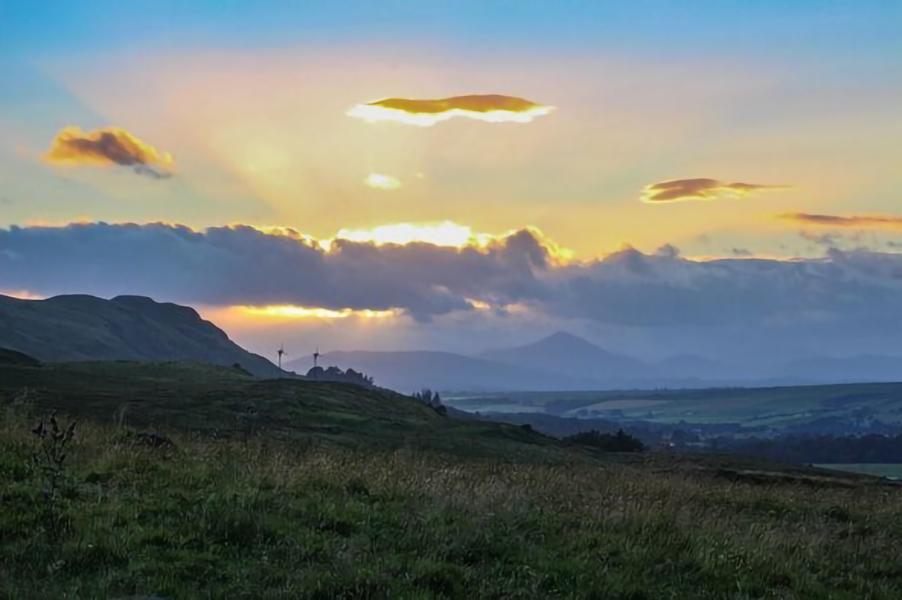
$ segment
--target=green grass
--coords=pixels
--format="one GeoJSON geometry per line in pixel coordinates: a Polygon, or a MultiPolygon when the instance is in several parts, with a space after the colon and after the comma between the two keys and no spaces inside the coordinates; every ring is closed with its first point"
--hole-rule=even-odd
{"type": "Polygon", "coordinates": [[[683,457],[667,453],[603,457],[563,448],[552,440],[517,427],[452,420],[395,393],[332,384],[252,380],[239,374],[195,365],[140,365],[123,363],[0,369],[0,598],[442,598],[898,598],[902,593],[898,543],[902,530],[902,489],[866,477],[722,456],[683,457]],[[30,430],[39,415],[54,405],[81,418],[58,491],[46,499],[47,480],[33,460],[38,442],[30,430]],[[128,431],[149,426],[174,439],[173,451],[138,446],[128,431]],[[232,424],[250,403],[258,409],[255,429],[232,424]]]}
{"type": "Polygon", "coordinates": [[[683,472],[662,473],[627,465],[514,463],[403,450],[372,452],[331,448],[301,449],[259,438],[248,443],[174,435],[178,450],[166,452],[138,447],[122,441],[121,432],[112,426],[83,425],[72,451],[61,509],[64,532],[51,537],[46,530],[40,479],[29,464],[33,443],[26,421],[7,415],[0,427],[0,596],[12,598],[102,598],[152,594],[174,598],[498,597],[697,598],[897,598],[902,591],[902,569],[898,561],[898,540],[902,532],[902,507],[897,489],[862,484],[852,487],[813,488],[798,484],[747,484],[683,472]]]}

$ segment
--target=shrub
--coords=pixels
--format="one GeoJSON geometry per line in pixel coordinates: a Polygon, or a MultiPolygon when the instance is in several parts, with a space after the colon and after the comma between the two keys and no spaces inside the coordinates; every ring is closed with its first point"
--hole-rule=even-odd
{"type": "Polygon", "coordinates": [[[616,434],[602,433],[596,430],[578,433],[564,438],[563,441],[568,444],[588,446],[611,452],[640,452],[645,450],[645,445],[637,438],[619,429],[616,434]]]}

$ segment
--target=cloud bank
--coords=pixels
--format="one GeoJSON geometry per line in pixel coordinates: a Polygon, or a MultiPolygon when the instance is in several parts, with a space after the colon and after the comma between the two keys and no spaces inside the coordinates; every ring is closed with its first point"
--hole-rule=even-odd
{"type": "Polygon", "coordinates": [[[71,126],[59,131],[52,142],[51,147],[44,157],[48,163],[62,165],[74,165],[108,166],[115,165],[132,167],[136,173],[157,178],[169,177],[172,173],[173,161],[171,155],[160,151],[121,128],[111,127],[84,133],[79,127],[71,126]]]}
{"type": "Polygon", "coordinates": [[[488,122],[505,122],[528,123],[537,117],[549,114],[554,109],[522,98],[492,94],[484,95],[467,95],[436,99],[388,98],[358,105],[349,110],[347,115],[371,122],[391,121],[426,127],[457,117],[461,117],[488,122]]]}
{"type": "Polygon", "coordinates": [[[814,339],[862,340],[902,334],[902,255],[862,250],[850,251],[830,250],[823,258],[791,260],[751,259],[690,260],[671,248],[650,255],[628,248],[595,261],[555,262],[552,250],[536,231],[520,230],[481,246],[452,247],[420,242],[381,245],[337,239],[327,249],[290,228],[267,233],[247,226],[217,227],[196,231],[179,225],[86,223],[57,227],[14,227],[0,230],[0,288],[26,290],[31,294],[86,293],[109,296],[126,293],[149,295],[162,300],[217,306],[302,306],[332,310],[394,311],[422,322],[444,315],[492,311],[500,318],[514,306],[520,319],[526,314],[659,332],[672,341],[684,335],[707,336],[740,346],[755,336],[774,344],[782,340],[814,339]]]}
{"type": "Polygon", "coordinates": [[[743,197],[755,192],[765,190],[782,189],[788,186],[780,185],[767,185],[738,182],[724,182],[719,180],[707,178],[692,178],[666,181],[648,185],[643,189],[641,200],[648,203],[674,202],[696,200],[710,200],[722,198],[730,198],[743,197]]]}

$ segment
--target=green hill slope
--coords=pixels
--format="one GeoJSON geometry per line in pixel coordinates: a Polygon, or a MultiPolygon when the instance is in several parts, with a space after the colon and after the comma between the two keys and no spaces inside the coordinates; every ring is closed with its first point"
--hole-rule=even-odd
{"type": "Polygon", "coordinates": [[[382,449],[415,448],[466,454],[529,459],[562,452],[553,439],[514,425],[451,419],[411,398],[384,389],[359,387],[351,384],[290,379],[256,379],[235,368],[180,362],[145,363],[121,361],[44,364],[40,366],[0,365],[0,399],[25,396],[27,401],[45,410],[58,409],[68,414],[109,422],[123,421],[132,427],[187,431],[226,437],[262,436],[270,439],[358,448],[382,449]]]}
{"type": "Polygon", "coordinates": [[[250,353],[231,341],[224,332],[208,321],[203,320],[194,309],[170,303],[159,303],[149,298],[134,296],[121,296],[108,300],[86,295],[59,296],[43,300],[23,300],[0,295],[0,346],[28,354],[44,361],[119,360],[189,360],[221,365],[239,364],[254,375],[266,377],[279,376],[279,369],[263,357],[250,353]]]}

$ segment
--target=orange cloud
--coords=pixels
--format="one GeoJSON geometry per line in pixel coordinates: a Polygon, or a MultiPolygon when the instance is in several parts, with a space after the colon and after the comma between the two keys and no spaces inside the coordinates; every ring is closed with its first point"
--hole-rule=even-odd
{"type": "Polygon", "coordinates": [[[780,214],[778,218],[810,225],[838,227],[859,228],[902,229],[902,216],[878,215],[864,215],[843,216],[823,214],[799,213],[780,214]]]}
{"type": "Polygon", "coordinates": [[[527,123],[537,117],[549,114],[554,107],[542,105],[519,97],[490,94],[457,96],[440,99],[423,99],[389,98],[358,105],[347,112],[349,116],[360,118],[369,122],[392,121],[424,127],[459,116],[489,122],[510,122],[527,123]]]}
{"type": "Polygon", "coordinates": [[[785,185],[767,185],[737,182],[724,182],[719,180],[707,178],[693,178],[666,181],[648,185],[642,190],[641,201],[649,203],[674,202],[692,200],[711,200],[726,197],[743,197],[751,193],[763,190],[787,188],[785,185]]]}
{"type": "Polygon", "coordinates": [[[57,133],[48,152],[44,155],[44,159],[51,164],[70,165],[86,165],[103,166],[116,165],[132,167],[139,174],[160,178],[171,176],[174,161],[170,154],[158,150],[121,128],[111,127],[85,132],[75,126],[68,126],[57,133]]]}

